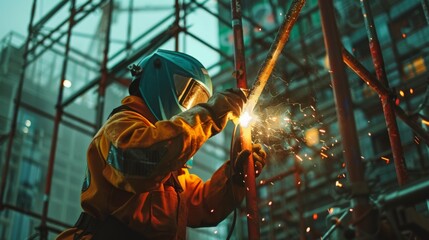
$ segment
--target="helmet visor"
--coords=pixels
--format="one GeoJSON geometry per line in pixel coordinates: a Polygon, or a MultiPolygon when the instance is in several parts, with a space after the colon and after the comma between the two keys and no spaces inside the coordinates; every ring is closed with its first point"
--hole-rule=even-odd
{"type": "Polygon", "coordinates": [[[174,76],[174,82],[175,82],[177,98],[180,105],[186,109],[188,109],[198,104],[207,102],[210,97],[210,94],[206,87],[199,81],[189,77],[186,77],[176,74],[174,76]]]}

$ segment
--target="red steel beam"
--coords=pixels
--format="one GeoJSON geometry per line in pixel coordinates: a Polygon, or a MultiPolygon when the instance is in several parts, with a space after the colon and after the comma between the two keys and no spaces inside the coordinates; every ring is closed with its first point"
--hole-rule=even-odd
{"type": "Polygon", "coordinates": [[[342,57],[342,46],[336,23],[334,7],[332,0],[318,0],[325,46],[329,60],[331,81],[334,93],[339,129],[343,144],[343,154],[345,161],[351,187],[351,205],[353,209],[352,215],[356,231],[356,236],[358,239],[363,238],[369,234],[374,234],[378,228],[370,203],[369,196],[369,188],[364,177],[364,165],[362,161],[359,145],[354,116],[353,105],[351,98],[350,89],[347,78],[342,57]]]}
{"type": "MultiPolygon", "coordinates": [[[[268,80],[285,45],[289,38],[291,30],[297,19],[301,10],[305,3],[305,0],[294,0],[291,5],[277,34],[266,58],[259,71],[255,82],[250,93],[248,102],[244,111],[252,112],[268,80]]],[[[245,167],[246,201],[247,210],[249,239],[259,239],[260,234],[256,190],[255,175],[252,155],[250,155],[245,167]]],[[[232,23],[234,31],[235,55],[235,61],[236,69],[234,73],[237,80],[238,87],[247,89],[247,85],[245,72],[244,55],[244,45],[242,37],[241,16],[241,8],[240,1],[231,0],[232,10],[232,23]],[[237,56],[237,51],[242,51],[242,60],[237,56]]],[[[251,150],[251,128],[241,128],[240,134],[243,149],[251,150]]]]}
{"type": "Polygon", "coordinates": [[[32,40],[33,34],[33,24],[37,2],[37,0],[34,0],[32,5],[31,12],[30,21],[28,27],[28,36],[26,40],[24,48],[23,63],[23,67],[20,75],[20,79],[18,83],[17,91],[15,99],[15,103],[11,125],[11,129],[9,133],[8,143],[6,151],[5,160],[2,173],[2,178],[0,190],[0,210],[4,209],[3,201],[9,169],[13,145],[13,142],[17,128],[18,114],[21,102],[24,81],[27,64],[28,63],[29,47],[32,40]]]}
{"type": "MultiPolygon", "coordinates": [[[[241,4],[241,0],[231,0],[232,22],[234,41],[234,63],[235,69],[233,74],[237,82],[237,87],[244,89],[248,89],[245,61],[245,54],[243,34],[242,23],[241,4]]],[[[260,239],[259,215],[258,212],[257,198],[254,163],[252,154],[250,154],[244,166],[244,175],[246,191],[246,210],[248,233],[248,239],[260,239]]],[[[240,126],[240,140],[242,149],[252,151],[251,127],[244,127],[240,126]]]]}
{"type": "MultiPolygon", "coordinates": [[[[394,94],[385,86],[379,81],[357,60],[355,58],[352,54],[345,49],[343,49],[343,60],[346,65],[352,70],[367,84],[380,95],[388,95],[393,96],[394,94]]],[[[409,117],[404,111],[403,109],[395,105],[394,109],[397,116],[398,117],[413,130],[416,135],[428,146],[429,146],[429,136],[423,128],[409,117]]]]}
{"type": "Polygon", "coordinates": [[[113,8],[114,1],[110,0],[106,7],[108,7],[107,14],[107,19],[105,36],[104,40],[103,59],[101,66],[101,77],[98,90],[98,104],[96,124],[99,129],[103,122],[104,118],[105,96],[109,74],[107,66],[108,62],[108,59],[110,40],[111,25],[113,8]]]}
{"type": "MultiPolygon", "coordinates": [[[[400,135],[397,124],[394,109],[394,104],[393,100],[389,94],[382,94],[384,95],[379,95],[381,100],[389,137],[391,147],[394,160],[398,183],[401,186],[407,182],[408,174],[405,165],[400,135]]],[[[387,87],[389,86],[384,66],[384,62],[376,30],[370,6],[368,0],[361,0],[361,7],[367,32],[370,50],[377,78],[377,79],[387,87]]]]}
{"type": "Polygon", "coordinates": [[[53,131],[52,137],[50,154],[49,158],[47,174],[46,179],[45,191],[43,199],[43,206],[41,219],[40,230],[41,239],[46,240],[48,236],[47,231],[47,223],[49,204],[54,166],[57,145],[59,132],[59,126],[61,121],[63,110],[61,104],[62,102],[64,89],[63,82],[66,78],[68,59],[72,29],[74,25],[74,20],[76,12],[75,6],[76,0],[72,0],[71,3],[70,9],[69,24],[67,34],[63,63],[62,67],[61,78],[59,82],[59,92],[57,100],[56,112],[53,131]]]}

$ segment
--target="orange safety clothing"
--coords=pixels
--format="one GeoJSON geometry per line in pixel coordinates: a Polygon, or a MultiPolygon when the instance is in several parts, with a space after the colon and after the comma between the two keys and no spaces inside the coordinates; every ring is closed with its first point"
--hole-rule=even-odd
{"type": "MultiPolygon", "coordinates": [[[[129,96],[122,99],[122,104],[127,106],[134,111],[125,110],[112,115],[94,137],[87,152],[87,161],[88,169],[85,183],[81,196],[81,205],[84,211],[98,219],[105,219],[108,215],[112,215],[124,223],[131,229],[139,233],[146,239],[186,239],[186,227],[197,227],[214,226],[228,216],[231,212],[243,199],[245,192],[243,186],[232,181],[231,172],[229,161],[225,162],[213,175],[210,180],[204,182],[198,176],[189,173],[188,169],[183,166],[211,136],[221,131],[225,126],[227,121],[217,119],[206,107],[198,105],[166,121],[156,121],[150,111],[141,98],[134,96],[129,96]]],[[[82,231],[76,228],[71,228],[60,234],[56,239],[61,240],[71,239],[82,231]]],[[[92,235],[86,235],[79,239],[91,239],[92,235]]]]}

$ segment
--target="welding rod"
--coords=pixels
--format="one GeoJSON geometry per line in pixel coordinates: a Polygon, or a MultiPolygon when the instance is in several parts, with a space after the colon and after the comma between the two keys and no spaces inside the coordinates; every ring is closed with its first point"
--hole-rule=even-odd
{"type": "Polygon", "coordinates": [[[292,28],[297,20],[299,14],[306,1],[304,0],[294,0],[282,24],[281,25],[267,56],[263,64],[259,70],[257,77],[251,89],[248,102],[246,106],[246,112],[252,112],[267,82],[274,68],[278,58],[285,45],[289,38],[292,28]]]}

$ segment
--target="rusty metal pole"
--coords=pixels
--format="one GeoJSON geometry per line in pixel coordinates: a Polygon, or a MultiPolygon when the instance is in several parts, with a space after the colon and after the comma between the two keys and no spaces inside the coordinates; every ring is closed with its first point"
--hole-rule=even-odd
{"type": "Polygon", "coordinates": [[[342,58],[342,46],[335,19],[335,14],[332,0],[318,0],[325,46],[329,59],[331,81],[334,93],[338,122],[343,145],[343,154],[345,161],[351,187],[351,206],[353,210],[353,220],[358,238],[363,238],[368,234],[374,234],[377,230],[377,226],[369,199],[369,189],[364,177],[364,165],[362,161],[357,134],[352,101],[346,74],[342,58]]]}
{"type": "MultiPolygon", "coordinates": [[[[352,70],[367,84],[375,91],[380,95],[384,94],[389,95],[393,95],[393,93],[379,81],[373,77],[371,73],[349,52],[345,49],[343,49],[343,60],[346,65],[352,70]]],[[[400,119],[411,128],[418,137],[429,147],[429,134],[418,124],[414,121],[405,113],[403,109],[395,105],[395,112],[400,119]]]]}
{"type": "Polygon", "coordinates": [[[104,115],[105,99],[105,95],[107,84],[107,82],[109,75],[107,67],[110,41],[111,22],[112,18],[112,14],[114,5],[114,1],[110,0],[110,1],[107,5],[108,9],[107,12],[108,16],[107,17],[106,30],[104,40],[103,58],[101,66],[101,77],[98,90],[98,102],[97,117],[96,121],[97,129],[101,127],[104,120],[103,115],[104,115]]]}
{"type": "MultiPolygon", "coordinates": [[[[290,36],[291,29],[295,23],[300,12],[305,3],[305,0],[294,0],[282,24],[281,25],[267,56],[261,68],[258,73],[257,78],[250,93],[248,102],[244,111],[252,112],[260,95],[270,76],[280,54],[290,36]]],[[[252,155],[250,155],[245,168],[246,199],[249,239],[259,239],[260,231],[257,204],[256,187],[254,171],[254,165],[248,163],[253,163],[252,155]]],[[[232,22],[233,28],[238,28],[233,32],[242,31],[241,23],[241,6],[239,1],[231,0],[233,17],[232,22]]],[[[244,60],[244,52],[242,62],[235,60],[236,64],[237,65],[242,68],[237,68],[234,74],[237,79],[237,85],[241,88],[247,88],[247,84],[243,70],[245,71],[244,60]]],[[[241,148],[251,150],[251,133],[250,128],[242,128],[240,132],[241,136],[240,137],[245,141],[240,141],[246,145],[241,148]]],[[[236,47],[236,51],[241,48],[244,48],[243,43],[236,43],[236,37],[234,37],[235,44],[241,44],[241,46],[236,47]]],[[[241,33],[241,42],[242,40],[242,32],[241,33]]]]}
{"type": "Polygon", "coordinates": [[[28,27],[28,35],[24,46],[23,61],[22,70],[20,74],[20,79],[18,83],[15,100],[15,104],[12,118],[11,127],[8,138],[8,145],[6,151],[5,160],[2,173],[2,178],[0,192],[0,212],[4,207],[4,202],[6,184],[8,175],[10,162],[12,153],[13,143],[17,127],[18,115],[21,102],[23,86],[28,60],[29,48],[33,35],[33,24],[37,2],[37,0],[34,0],[32,5],[31,12],[30,21],[28,27]]]}
{"type": "MultiPolygon", "coordinates": [[[[295,188],[297,192],[296,197],[297,207],[299,219],[299,231],[300,235],[299,239],[301,240],[305,240],[306,239],[305,232],[305,219],[303,213],[303,203],[301,187],[302,185],[301,171],[295,171],[294,174],[295,184],[295,188]]],[[[296,170],[300,168],[299,164],[298,159],[295,159],[294,165],[296,170]]]]}
{"type": "Polygon", "coordinates": [[[133,1],[133,0],[129,0],[128,13],[127,33],[126,38],[126,42],[125,49],[127,54],[126,55],[128,58],[132,53],[132,46],[131,42],[132,30],[133,6],[134,6],[133,1]]]}
{"type": "MultiPolygon", "coordinates": [[[[398,184],[401,186],[407,182],[408,176],[405,164],[401,142],[400,136],[394,111],[394,103],[391,95],[383,94],[384,95],[379,95],[381,100],[388,132],[391,147],[397,176],[398,184]]],[[[368,0],[360,0],[362,12],[366,28],[369,41],[369,45],[372,58],[377,78],[381,82],[388,88],[389,85],[384,67],[384,63],[380,45],[378,39],[374,22],[370,6],[368,0]]]]}
{"type": "MultiPolygon", "coordinates": [[[[236,78],[237,86],[239,88],[248,89],[245,60],[245,54],[243,32],[242,25],[241,0],[231,0],[232,22],[234,41],[234,62],[235,68],[233,76],[236,78]]],[[[248,233],[248,239],[260,239],[260,234],[259,219],[257,199],[256,185],[254,165],[254,162],[252,154],[250,154],[244,166],[244,170],[246,193],[246,210],[248,233]]],[[[244,127],[240,126],[240,140],[242,149],[252,151],[251,127],[244,127]]]]}
{"type": "MultiPolygon", "coordinates": [[[[180,9],[179,0],[175,0],[175,19],[174,23],[178,26],[179,26],[180,16],[180,9]]],[[[179,51],[179,33],[178,31],[175,35],[175,51],[179,51]]]]}
{"type": "Polygon", "coordinates": [[[46,240],[48,235],[47,232],[47,224],[49,204],[51,189],[54,166],[56,151],[57,144],[59,132],[59,127],[62,116],[63,110],[61,106],[63,95],[64,88],[63,84],[64,80],[66,80],[68,60],[72,30],[74,23],[75,11],[76,13],[75,4],[75,0],[71,0],[69,23],[67,33],[63,63],[62,67],[61,78],[59,82],[59,91],[56,108],[56,112],[53,131],[51,145],[46,181],[45,192],[43,198],[43,207],[40,228],[40,237],[42,240],[46,240]]]}

